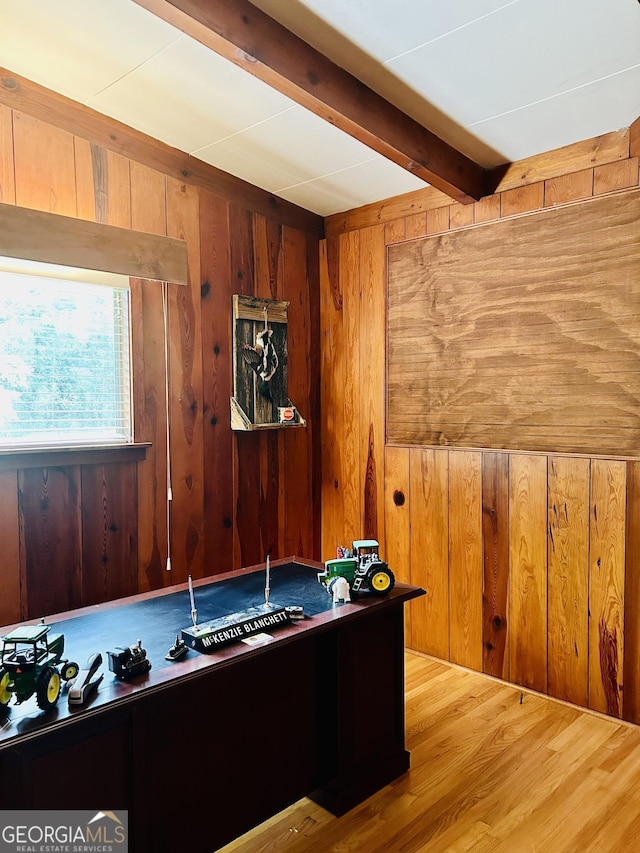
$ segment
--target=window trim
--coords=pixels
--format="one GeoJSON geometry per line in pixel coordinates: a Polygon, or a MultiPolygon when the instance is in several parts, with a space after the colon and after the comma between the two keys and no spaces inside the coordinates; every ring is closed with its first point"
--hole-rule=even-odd
{"type": "MultiPolygon", "coordinates": [[[[188,286],[188,264],[186,240],[124,228],[0,202],[0,255],[14,258],[123,274],[127,277],[188,286]]],[[[134,417],[134,439],[132,443],[102,446],[67,446],[0,449],[0,471],[15,470],[21,468],[145,460],[150,443],[134,441],[136,426],[134,417]]],[[[135,385],[135,376],[132,376],[132,390],[135,385]]]]}
{"type": "Polygon", "coordinates": [[[147,451],[152,445],[150,442],[135,442],[126,444],[114,445],[99,445],[47,447],[13,449],[9,450],[0,450],[0,472],[27,468],[50,467],[63,467],[71,465],[104,464],[122,462],[136,462],[145,460],[147,451]]]}
{"type": "Polygon", "coordinates": [[[129,229],[16,206],[0,202],[0,255],[27,260],[122,274],[128,277],[170,282],[181,285],[188,285],[187,245],[185,240],[142,232],[129,229]]]}

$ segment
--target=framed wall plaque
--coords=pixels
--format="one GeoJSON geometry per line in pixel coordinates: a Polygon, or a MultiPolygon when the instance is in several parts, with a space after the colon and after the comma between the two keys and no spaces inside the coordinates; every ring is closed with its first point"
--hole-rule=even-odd
{"type": "Polygon", "coordinates": [[[305,422],[288,396],[288,350],[287,341],[288,319],[288,302],[234,294],[232,315],[233,329],[233,396],[231,400],[231,425],[233,430],[246,431],[270,428],[288,428],[292,426],[306,426],[305,422]]]}

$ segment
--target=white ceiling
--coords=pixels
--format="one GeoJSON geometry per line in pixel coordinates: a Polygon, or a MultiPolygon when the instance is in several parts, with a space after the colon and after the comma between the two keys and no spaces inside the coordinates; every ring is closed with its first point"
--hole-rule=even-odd
{"type": "MultiPolygon", "coordinates": [[[[640,3],[636,0],[252,0],[259,7],[484,168],[516,160],[629,126],[640,114],[640,3]]],[[[0,0],[0,65],[316,213],[328,215],[426,186],[422,181],[129,0],[0,0]]]]}

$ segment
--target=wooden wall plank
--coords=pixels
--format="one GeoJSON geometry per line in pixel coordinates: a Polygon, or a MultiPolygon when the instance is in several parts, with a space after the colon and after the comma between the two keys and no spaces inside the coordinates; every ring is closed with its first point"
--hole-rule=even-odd
{"type": "Polygon", "coordinates": [[[551,206],[591,197],[593,193],[593,169],[586,169],[579,172],[550,179],[545,182],[545,206],[551,206]]]}
{"type": "Polygon", "coordinates": [[[79,607],[82,603],[82,578],[81,574],[82,544],[80,480],[80,466],[23,469],[19,473],[19,501],[21,572],[23,587],[22,594],[26,607],[21,616],[30,620],[79,607]]]}
{"type": "Polygon", "coordinates": [[[449,205],[443,207],[439,207],[433,210],[427,211],[427,234],[433,234],[448,231],[450,226],[450,216],[451,206],[449,205]]]}
{"type": "Polygon", "coordinates": [[[205,574],[203,529],[204,519],[204,483],[202,358],[201,351],[201,313],[199,202],[198,192],[193,186],[171,179],[167,181],[167,235],[186,240],[188,249],[189,283],[187,287],[169,286],[169,323],[171,347],[170,379],[172,404],[170,408],[173,499],[171,509],[171,544],[172,572],[168,582],[175,583],[186,581],[189,574],[197,578],[205,574]]]}
{"type": "Polygon", "coordinates": [[[495,220],[500,218],[501,212],[501,197],[499,193],[485,198],[474,204],[474,223],[477,224],[495,220]]]}
{"type": "Polygon", "coordinates": [[[97,604],[137,593],[138,589],[137,520],[137,469],[135,464],[121,463],[105,465],[84,465],[81,471],[82,507],[82,606],[97,604]]]}
{"type": "Polygon", "coordinates": [[[267,219],[257,213],[254,217],[254,241],[256,289],[256,296],[267,299],[283,300],[283,229],[281,224],[267,219]]]}
{"type": "Polygon", "coordinates": [[[384,239],[386,244],[389,244],[401,241],[405,239],[406,231],[406,221],[404,217],[386,223],[384,227],[384,239]]]}
{"type": "Polygon", "coordinates": [[[230,267],[232,294],[253,295],[255,286],[255,277],[254,270],[255,256],[253,244],[253,225],[254,215],[248,210],[236,204],[229,205],[230,257],[230,267]]]}
{"type": "Polygon", "coordinates": [[[343,324],[343,304],[339,266],[340,238],[331,238],[320,243],[320,272],[321,392],[320,409],[322,413],[320,425],[322,451],[321,484],[322,529],[321,534],[321,555],[324,560],[335,556],[337,546],[343,542],[345,517],[342,474],[343,470],[342,457],[343,447],[342,436],[344,428],[344,389],[345,351],[343,324]]]}
{"type": "Polygon", "coordinates": [[[510,572],[509,613],[510,677],[513,682],[546,693],[547,680],[547,458],[543,456],[513,454],[510,458],[510,572]]]}
{"type": "Polygon", "coordinates": [[[233,436],[230,425],[229,401],[232,394],[232,349],[229,316],[232,294],[230,271],[228,201],[201,191],[200,196],[201,312],[202,320],[203,398],[204,466],[204,506],[207,522],[204,528],[204,541],[207,574],[227,571],[233,567],[233,519],[234,513],[233,492],[233,436]]]}
{"type": "Polygon", "coordinates": [[[632,124],[629,129],[629,155],[632,157],[636,157],[640,156],[640,118],[637,118],[632,124]]]}
{"type": "Polygon", "coordinates": [[[72,134],[52,126],[21,112],[14,112],[14,126],[16,205],[71,216],[76,216],[76,204],[74,142],[72,134]]]}
{"type": "Polygon", "coordinates": [[[236,432],[234,436],[234,489],[236,500],[234,523],[234,568],[258,564],[263,562],[266,556],[260,534],[261,529],[260,516],[260,499],[261,467],[259,454],[260,448],[260,436],[258,432],[236,432]]]}
{"type": "Polygon", "coordinates": [[[266,430],[260,434],[260,509],[261,537],[265,559],[268,554],[273,559],[286,555],[285,535],[286,525],[284,474],[285,466],[284,437],[279,430],[266,430]]]}
{"type": "Polygon", "coordinates": [[[359,468],[361,438],[360,433],[359,406],[360,361],[359,356],[361,305],[360,276],[360,232],[350,232],[340,237],[339,259],[343,301],[343,329],[345,342],[342,399],[342,489],[344,505],[344,525],[340,544],[347,545],[354,539],[362,538],[363,516],[361,497],[361,476],[359,468]]]}
{"type": "Polygon", "coordinates": [[[131,228],[131,189],[129,160],[101,147],[76,137],[74,141],[77,204],[77,216],[80,218],[129,229],[131,228]]]}
{"type": "Polygon", "coordinates": [[[359,273],[361,297],[361,325],[369,330],[367,334],[360,334],[358,359],[360,372],[358,387],[360,434],[360,450],[359,469],[363,478],[362,495],[363,519],[362,536],[384,542],[384,486],[383,482],[385,429],[384,415],[385,407],[385,385],[386,375],[384,359],[374,357],[377,343],[384,341],[386,336],[385,231],[383,226],[375,226],[360,231],[359,273]]]}
{"type": "Polygon", "coordinates": [[[640,724],[640,617],[640,527],[640,462],[628,462],[627,467],[626,522],[625,540],[626,550],[625,560],[624,611],[623,714],[624,719],[636,724],[640,724]]]}
{"type": "Polygon", "coordinates": [[[594,168],[594,195],[609,192],[625,189],[637,186],[639,181],[639,157],[631,157],[628,159],[594,168]]]}
{"type": "Polygon", "coordinates": [[[2,564],[0,570],[0,623],[5,625],[17,622],[26,615],[22,613],[20,562],[20,543],[18,517],[18,480],[16,471],[1,471],[0,476],[0,541],[2,545],[2,564]]]}
{"type": "Polygon", "coordinates": [[[483,564],[483,672],[496,677],[509,679],[509,625],[508,612],[509,566],[509,453],[484,453],[482,462],[483,564]]]}
{"type": "MultiPolygon", "coordinates": [[[[265,559],[264,547],[260,539],[261,524],[259,499],[261,470],[259,454],[260,446],[260,437],[258,433],[235,433],[234,434],[234,563],[234,568],[257,564],[265,559]]],[[[255,264],[253,214],[239,205],[229,204],[229,222],[230,282],[232,294],[255,295],[255,264]]]]}
{"type": "MultiPolygon", "coordinates": [[[[381,556],[388,564],[398,582],[411,584],[410,500],[410,449],[387,446],[384,451],[385,538],[382,547],[381,556]]],[[[413,601],[409,607],[405,607],[405,630],[407,644],[411,638],[411,614],[413,601]]]]}
{"type": "Polygon", "coordinates": [[[483,617],[482,600],[483,578],[482,529],[482,453],[461,451],[449,455],[449,546],[450,656],[451,661],[481,672],[483,665],[483,617]]]}
{"type": "Polygon", "coordinates": [[[391,447],[387,445],[384,452],[385,530],[383,557],[399,583],[411,583],[411,566],[409,502],[410,489],[409,466],[409,447],[391,447]]]}
{"type": "Polygon", "coordinates": [[[410,481],[411,583],[425,589],[427,594],[414,602],[411,627],[411,648],[446,659],[449,658],[449,565],[448,551],[449,541],[448,499],[449,451],[413,448],[410,451],[410,481]]]}
{"type": "Polygon", "coordinates": [[[13,117],[11,108],[0,104],[0,202],[15,204],[14,146],[13,141],[13,117]]]}
{"type": "Polygon", "coordinates": [[[288,313],[288,386],[290,398],[307,419],[307,428],[284,430],[284,462],[285,508],[283,521],[285,530],[284,553],[308,557],[313,556],[314,538],[312,459],[316,425],[308,415],[312,410],[312,387],[319,378],[319,363],[306,356],[308,352],[316,352],[318,327],[312,324],[312,293],[318,294],[318,282],[312,278],[318,272],[311,269],[307,256],[307,242],[303,233],[285,226],[283,233],[284,266],[283,273],[283,297],[290,302],[288,313]]]}
{"type": "Polygon", "coordinates": [[[450,208],[450,229],[467,227],[473,224],[474,220],[474,205],[472,204],[467,205],[453,204],[450,208]]]}
{"type": "Polygon", "coordinates": [[[536,211],[542,209],[544,205],[544,193],[545,187],[544,183],[540,182],[521,187],[517,187],[510,190],[503,191],[499,196],[501,203],[501,217],[505,218],[523,213],[536,211]]]}
{"type": "MultiPolygon", "coordinates": [[[[99,168],[102,162],[97,166],[92,155],[92,147],[89,141],[74,137],[75,174],[77,197],[76,213],[79,219],[102,222],[107,222],[108,197],[104,172],[104,168],[99,168]]],[[[104,148],[99,150],[105,154],[104,148]]]]}
{"type": "Polygon", "coordinates": [[[548,509],[548,690],[550,695],[586,707],[588,702],[589,633],[588,618],[589,539],[588,535],[590,464],[588,459],[555,456],[549,458],[548,509]]]}
{"type": "MultiPolygon", "coordinates": [[[[131,280],[132,308],[132,343],[134,422],[136,441],[150,442],[145,461],[140,463],[138,473],[138,526],[139,592],[160,588],[168,582],[165,577],[167,556],[167,474],[165,367],[162,292],[158,282],[131,280]]],[[[132,228],[150,233],[166,235],[165,177],[161,173],[132,161],[131,166],[131,194],[132,228]]]]}
{"type": "Polygon", "coordinates": [[[320,371],[322,344],[320,328],[320,261],[318,241],[307,233],[305,235],[306,251],[310,338],[308,344],[309,370],[310,385],[309,392],[309,408],[311,424],[311,467],[310,472],[312,509],[311,513],[312,529],[312,551],[309,556],[319,560],[321,554],[321,481],[319,473],[322,469],[322,448],[320,424],[321,379],[320,371]]]}
{"type": "MultiPolygon", "coordinates": [[[[260,433],[260,520],[263,553],[273,559],[285,554],[284,460],[283,435],[281,431],[270,430],[260,433]]],[[[283,261],[282,228],[279,223],[272,223],[263,216],[256,214],[253,221],[254,233],[253,243],[254,247],[255,296],[266,299],[283,299],[283,261]]]]}
{"type": "Polygon", "coordinates": [[[616,717],[621,717],[623,700],[624,598],[626,486],[626,464],[622,461],[594,459],[592,463],[590,529],[589,641],[590,645],[589,707],[616,717]]]}
{"type": "MultiPolygon", "coordinates": [[[[107,214],[107,222],[114,226],[125,228],[131,228],[131,201],[130,178],[130,160],[123,156],[112,151],[106,151],[106,190],[108,203],[107,214]]],[[[99,162],[102,155],[103,149],[93,143],[92,147],[93,163],[99,162]]]]}
{"type": "Polygon", "coordinates": [[[77,204],[77,217],[103,223],[108,222],[108,208],[109,204],[107,184],[107,151],[84,140],[74,137],[76,184],[78,197],[77,204]]]}
{"type": "Polygon", "coordinates": [[[406,238],[409,239],[424,236],[427,234],[427,211],[408,215],[405,220],[405,224],[406,238]]]}

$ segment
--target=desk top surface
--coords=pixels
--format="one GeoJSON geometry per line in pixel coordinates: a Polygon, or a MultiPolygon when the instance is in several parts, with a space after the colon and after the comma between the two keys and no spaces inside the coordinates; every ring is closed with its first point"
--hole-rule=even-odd
{"type": "MultiPolygon", "coordinates": [[[[45,620],[55,633],[62,632],[65,637],[64,657],[76,661],[82,669],[90,655],[100,651],[103,658],[102,672],[104,679],[88,703],[80,707],[69,708],[66,687],[62,692],[55,708],[46,712],[39,711],[34,696],[18,706],[13,699],[6,708],[0,707],[0,748],[34,737],[85,716],[104,711],[107,707],[130,701],[145,691],[162,689],[180,678],[196,677],[201,670],[219,666],[227,666],[247,655],[264,653],[273,644],[291,641],[309,631],[326,630],[338,621],[359,617],[372,608],[396,605],[423,594],[421,589],[399,584],[385,597],[362,595],[352,602],[334,605],[331,597],[315,576],[321,565],[314,562],[293,558],[272,563],[270,571],[270,602],[280,606],[302,605],[306,618],[274,630],[269,641],[261,645],[249,645],[241,641],[225,646],[205,655],[190,649],[179,662],[167,661],[164,656],[183,628],[191,627],[191,603],[187,584],[52,616],[45,620]],[[124,682],[118,680],[108,668],[107,651],[132,645],[140,639],[152,666],[150,672],[124,682]]],[[[199,624],[265,602],[265,567],[254,567],[194,582],[194,592],[199,624]]],[[[11,628],[0,628],[0,637],[8,633],[11,628]]]]}

